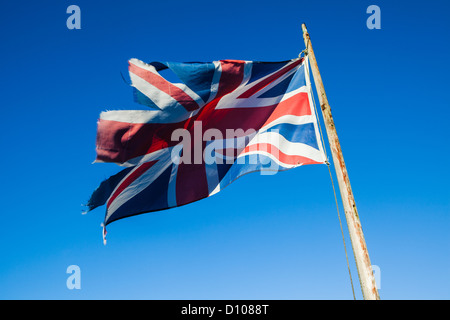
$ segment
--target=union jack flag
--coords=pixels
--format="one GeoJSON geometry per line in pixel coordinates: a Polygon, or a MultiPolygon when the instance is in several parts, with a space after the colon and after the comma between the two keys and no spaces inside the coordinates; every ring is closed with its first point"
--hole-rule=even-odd
{"type": "Polygon", "coordinates": [[[102,112],[98,122],[96,149],[97,153],[96,162],[114,162],[127,168],[106,180],[95,190],[87,204],[89,211],[106,203],[104,226],[116,220],[133,215],[180,206],[205,198],[219,191],[244,174],[257,171],[267,174],[289,169],[302,165],[325,163],[326,160],[320,138],[316,115],[312,103],[307,58],[299,58],[280,62],[261,62],[234,60],[223,60],[206,63],[189,63],[155,62],[148,64],[136,59],[129,60],[129,73],[136,102],[149,107],[149,110],[123,110],[102,112]],[[166,69],[171,70],[182,83],[171,83],[159,73],[166,69]]]}

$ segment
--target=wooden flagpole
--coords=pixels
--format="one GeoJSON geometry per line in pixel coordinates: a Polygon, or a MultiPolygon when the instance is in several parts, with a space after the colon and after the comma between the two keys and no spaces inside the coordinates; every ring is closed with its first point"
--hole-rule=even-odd
{"type": "Polygon", "coordinates": [[[330,147],[344,209],[355,259],[363,297],[365,300],[376,300],[380,299],[372,269],[366,244],[362,230],[360,221],[351,187],[340,144],[336,131],[330,107],[325,91],[309,35],[305,24],[302,24],[303,36],[312,71],[319,100],[325,125],[330,147]]]}

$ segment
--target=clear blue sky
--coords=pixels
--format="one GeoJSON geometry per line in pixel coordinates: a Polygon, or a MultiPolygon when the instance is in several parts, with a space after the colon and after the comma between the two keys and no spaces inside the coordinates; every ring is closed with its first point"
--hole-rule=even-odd
{"type": "MultiPolygon", "coordinates": [[[[450,3],[446,1],[291,1],[120,1],[71,1],[11,1],[0,4],[1,128],[1,148],[0,299],[353,299],[351,290],[340,229],[328,172],[325,165],[307,166],[270,176],[246,175],[215,196],[180,208],[123,219],[108,226],[108,245],[103,246],[100,225],[104,216],[104,208],[99,208],[87,215],[81,215],[82,205],[101,181],[121,169],[113,164],[91,164],[95,157],[96,120],[102,110],[140,108],[132,101],[132,92],[120,76],[127,73],[127,60],[134,57],[146,61],[211,61],[221,59],[236,59],[272,61],[294,58],[304,48],[300,23],[306,22],[311,36],[341,142],[372,263],[381,267],[381,299],[450,299],[450,212],[449,131],[450,103],[448,98],[450,45],[448,40],[450,3]],[[81,7],[81,30],[68,30],[66,9],[71,3],[81,7]],[[381,7],[381,30],[368,30],[366,8],[372,4],[381,7]],[[81,290],[68,290],[66,285],[68,265],[78,265],[81,270],[81,290]]],[[[343,220],[357,299],[361,296],[346,226],[343,220]]]]}

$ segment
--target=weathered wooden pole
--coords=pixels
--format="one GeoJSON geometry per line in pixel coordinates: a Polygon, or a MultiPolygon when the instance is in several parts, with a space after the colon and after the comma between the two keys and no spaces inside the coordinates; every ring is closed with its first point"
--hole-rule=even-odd
{"type": "Polygon", "coordinates": [[[337,178],[348,227],[362,292],[364,299],[375,300],[380,299],[372,269],[368,252],[355,202],[351,187],[340,144],[336,131],[330,107],[325,91],[309,35],[305,24],[302,24],[303,36],[316,88],[325,125],[337,178]]]}

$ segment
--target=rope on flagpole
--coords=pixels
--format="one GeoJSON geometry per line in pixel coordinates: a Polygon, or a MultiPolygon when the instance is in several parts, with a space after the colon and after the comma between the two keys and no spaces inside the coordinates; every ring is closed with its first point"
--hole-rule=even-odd
{"type": "MultiPolygon", "coordinates": [[[[311,90],[311,95],[314,108],[321,138],[324,152],[326,159],[326,164],[328,168],[329,173],[334,195],[336,207],[341,231],[346,259],[349,275],[352,291],[353,299],[356,300],[350,266],[349,263],[347,250],[344,233],[341,219],[339,209],[338,201],[335,187],[334,182],[331,171],[329,159],[326,151],[324,139],[320,121],[319,120],[314,94],[313,95],[311,83],[308,84],[311,90]]],[[[307,54],[308,56],[308,48],[307,48],[301,52],[299,56],[304,53],[306,59],[308,59],[307,54]]],[[[308,75],[308,79],[310,79],[309,68],[309,62],[305,68],[308,75]]]]}
{"type": "Polygon", "coordinates": [[[338,216],[341,232],[344,245],[345,254],[346,258],[349,275],[352,289],[352,292],[354,300],[356,300],[354,289],[351,272],[348,257],[347,251],[344,234],[342,223],[340,216],[339,208],[338,203],[337,197],[330,167],[330,164],[327,160],[327,165],[329,172],[333,190],[338,216]]]}

